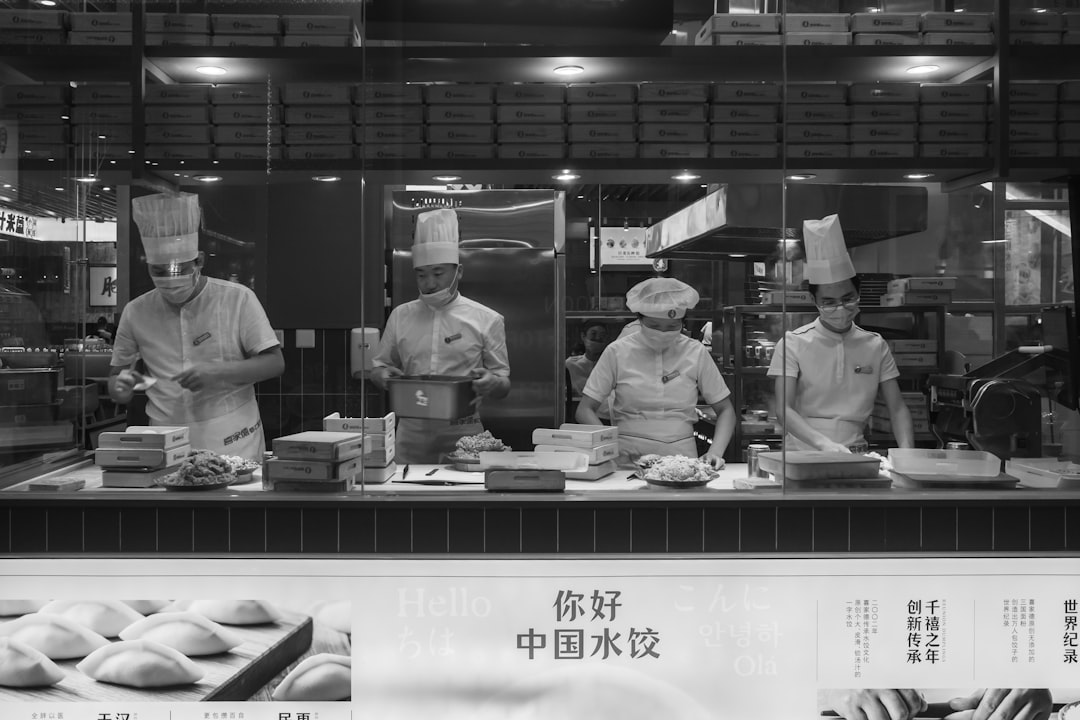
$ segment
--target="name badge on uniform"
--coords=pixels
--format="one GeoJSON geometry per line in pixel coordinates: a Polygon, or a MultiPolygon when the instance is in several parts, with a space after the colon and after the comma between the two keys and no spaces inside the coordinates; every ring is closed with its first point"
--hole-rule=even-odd
{"type": "Polygon", "coordinates": [[[680,371],[676,370],[672,372],[661,377],[662,383],[666,384],[680,375],[680,371]]]}
{"type": "Polygon", "coordinates": [[[854,371],[857,374],[873,374],[873,367],[857,365],[855,366],[854,371]]]}
{"type": "Polygon", "coordinates": [[[197,346],[201,344],[212,337],[210,332],[206,332],[197,337],[193,341],[193,345],[197,346]]]}
{"type": "Polygon", "coordinates": [[[462,338],[462,334],[460,333],[453,334],[455,335],[448,336],[444,338],[444,343],[449,344],[458,340],[462,338]]]}

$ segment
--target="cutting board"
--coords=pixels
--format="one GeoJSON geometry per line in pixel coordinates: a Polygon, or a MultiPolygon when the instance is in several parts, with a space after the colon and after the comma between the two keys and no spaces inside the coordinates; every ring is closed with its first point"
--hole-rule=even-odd
{"type": "Polygon", "coordinates": [[[66,674],[57,685],[43,688],[11,688],[0,686],[0,702],[9,701],[139,702],[158,701],[174,702],[247,700],[311,648],[313,635],[313,624],[311,616],[281,611],[281,617],[276,623],[248,626],[226,625],[229,630],[234,631],[244,639],[243,643],[228,653],[190,658],[204,671],[204,676],[197,684],[143,689],[94,681],[75,667],[82,659],[55,661],[66,674]]]}

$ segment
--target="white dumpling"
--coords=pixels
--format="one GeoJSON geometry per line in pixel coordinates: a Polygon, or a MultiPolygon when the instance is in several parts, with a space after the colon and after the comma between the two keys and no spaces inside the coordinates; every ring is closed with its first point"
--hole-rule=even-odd
{"type": "Polygon", "coordinates": [[[341,633],[351,634],[352,624],[352,603],[348,600],[321,602],[312,607],[311,613],[315,620],[341,633]]]}
{"type": "Polygon", "coordinates": [[[162,687],[188,684],[198,682],[204,674],[201,668],[185,655],[174,649],[150,640],[124,640],[96,650],[75,666],[78,670],[98,681],[140,688],[162,687]]]}
{"type": "Polygon", "coordinates": [[[42,607],[40,613],[60,615],[79,623],[106,638],[118,636],[121,630],[144,616],[120,600],[55,600],[42,607]]]}
{"type": "Polygon", "coordinates": [[[0,600],[0,616],[17,616],[37,612],[41,608],[47,604],[48,600],[0,600]]]}
{"type": "Polygon", "coordinates": [[[79,658],[84,657],[99,648],[108,645],[108,639],[65,616],[32,613],[0,625],[0,637],[8,637],[19,641],[41,652],[53,660],[79,658]]]}
{"type": "Polygon", "coordinates": [[[243,638],[235,632],[220,625],[200,614],[189,611],[159,613],[143,618],[124,629],[119,636],[122,640],[146,639],[155,641],[177,650],[189,656],[214,654],[226,652],[242,644],[243,638]]]}
{"type": "Polygon", "coordinates": [[[327,653],[320,653],[306,658],[290,671],[272,693],[272,699],[276,701],[332,701],[348,699],[351,695],[351,657],[327,653]]]}
{"type": "Polygon", "coordinates": [[[122,602],[130,607],[142,615],[150,615],[161,611],[170,605],[171,601],[167,600],[123,600],[122,602]]]}
{"type": "Polygon", "coordinates": [[[176,604],[184,609],[199,613],[212,620],[219,623],[234,625],[250,625],[270,623],[279,619],[280,614],[270,603],[260,600],[200,599],[176,604]]]}
{"type": "Polygon", "coordinates": [[[0,686],[15,687],[37,687],[54,685],[64,677],[64,672],[50,659],[43,653],[24,643],[9,637],[2,637],[0,641],[0,686]]]}

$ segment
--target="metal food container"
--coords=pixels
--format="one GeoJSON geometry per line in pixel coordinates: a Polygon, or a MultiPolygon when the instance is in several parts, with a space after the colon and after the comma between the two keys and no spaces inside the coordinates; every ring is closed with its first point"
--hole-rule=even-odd
{"type": "Polygon", "coordinates": [[[58,371],[54,369],[23,369],[21,370],[0,370],[0,405],[8,406],[19,405],[39,405],[55,403],[58,384],[58,371]]]}
{"type": "Polygon", "coordinates": [[[466,417],[475,413],[475,409],[472,403],[476,396],[472,386],[472,379],[467,377],[428,375],[406,376],[388,379],[390,407],[398,416],[416,418],[450,420],[466,417]]]}

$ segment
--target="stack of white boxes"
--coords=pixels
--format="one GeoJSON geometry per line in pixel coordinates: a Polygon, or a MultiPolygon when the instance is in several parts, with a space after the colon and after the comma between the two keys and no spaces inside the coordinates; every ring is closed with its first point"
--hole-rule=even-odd
{"type": "Polygon", "coordinates": [[[34,10],[0,9],[0,43],[7,45],[59,45],[65,43],[67,13],[59,10],[34,10]]]}
{"type": "Polygon", "coordinates": [[[695,38],[695,45],[730,46],[777,46],[781,45],[780,26],[780,15],[775,13],[759,14],[734,14],[720,13],[712,16],[703,23],[695,38]]]}
{"type": "Polygon", "coordinates": [[[848,94],[848,85],[843,83],[790,83],[786,86],[787,98],[785,130],[787,141],[787,154],[789,158],[816,159],[844,159],[850,157],[850,108],[847,104],[848,94]]]}
{"type": "Polygon", "coordinates": [[[1058,83],[1047,81],[1016,81],[1009,84],[1009,95],[1008,140],[1010,157],[1033,158],[1054,158],[1058,155],[1056,114],[1059,91],[1058,83]]]}
{"type": "Polygon", "coordinates": [[[580,480],[597,480],[610,474],[616,470],[615,458],[618,454],[618,429],[614,427],[563,423],[559,429],[538,428],[534,430],[532,437],[536,452],[576,452],[588,456],[589,468],[581,472],[566,472],[566,478],[580,480]]]}
{"type": "Polygon", "coordinates": [[[917,138],[916,107],[919,97],[919,84],[904,82],[865,83],[852,83],[849,89],[849,101],[851,105],[851,158],[913,158],[917,156],[916,144],[917,138]]]}
{"type": "Polygon", "coordinates": [[[638,120],[639,156],[643,158],[705,158],[709,156],[709,141],[708,106],[710,99],[710,86],[705,83],[671,83],[649,82],[638,85],[638,120]]]}
{"type": "Polygon", "coordinates": [[[263,460],[263,488],[269,490],[314,492],[344,492],[352,489],[363,464],[363,457],[370,440],[360,433],[327,431],[307,431],[273,439],[274,456],[263,460]]]}
{"type": "Polygon", "coordinates": [[[210,109],[214,139],[214,158],[221,160],[277,160],[282,158],[282,134],[281,125],[284,116],[279,86],[263,83],[248,84],[219,84],[210,89],[210,109]]]}
{"type": "Polygon", "coordinates": [[[188,455],[190,450],[188,427],[149,426],[132,426],[121,432],[104,432],[100,434],[98,447],[95,452],[95,464],[102,468],[102,487],[141,488],[153,487],[157,479],[164,475],[175,471],[188,455]]]}
{"type": "Polygon", "coordinates": [[[72,137],[77,157],[96,157],[112,159],[129,159],[132,147],[131,123],[132,103],[132,86],[126,83],[106,84],[88,83],[75,86],[71,92],[71,109],[72,137]]]}
{"type": "Polygon", "coordinates": [[[67,42],[72,45],[121,46],[130,46],[132,42],[132,12],[73,12],[69,14],[70,29],[67,42]]]}
{"type": "Polygon", "coordinates": [[[353,86],[342,83],[291,83],[285,83],[282,94],[285,121],[284,132],[285,158],[291,160],[348,160],[354,157],[353,148],[354,136],[352,102],[353,86]]]}
{"type": "Polygon", "coordinates": [[[779,153],[780,86],[774,82],[751,83],[747,82],[732,82],[713,84],[711,103],[709,110],[710,130],[710,156],[714,158],[737,159],[754,159],[777,158],[779,153]]]}
{"type": "Polygon", "coordinates": [[[68,156],[68,128],[65,122],[70,116],[69,100],[71,88],[65,84],[39,84],[35,85],[5,85],[0,88],[0,104],[4,109],[6,117],[18,122],[18,147],[20,159],[48,158],[62,159],[68,156]]]}
{"type": "Polygon", "coordinates": [[[993,14],[988,12],[927,12],[922,15],[922,43],[926,45],[990,45],[994,44],[993,21],[993,14]]]}
{"type": "Polygon", "coordinates": [[[281,27],[281,19],[278,15],[258,14],[232,14],[216,13],[211,15],[211,25],[213,36],[210,43],[217,47],[275,47],[280,43],[281,27]]]}
{"type": "Polygon", "coordinates": [[[145,24],[145,45],[150,46],[197,46],[201,47],[210,45],[210,16],[206,13],[153,13],[146,13],[145,24]]]}
{"type": "Polygon", "coordinates": [[[1058,126],[1059,152],[1064,157],[1080,157],[1080,79],[1061,83],[1059,90],[1058,118],[1060,122],[1058,126]]]}
{"type": "Polygon", "coordinates": [[[990,86],[983,84],[923,83],[920,88],[920,124],[919,128],[920,156],[926,158],[987,158],[987,151],[990,86]]]}
{"type": "Polygon", "coordinates": [[[144,94],[144,110],[147,121],[145,129],[145,154],[148,159],[184,160],[193,159],[209,159],[211,154],[212,132],[208,122],[209,112],[209,85],[171,84],[147,85],[144,94]]]}
{"type": "Polygon", "coordinates": [[[369,483],[384,483],[396,472],[395,454],[396,440],[396,414],[391,412],[382,417],[362,418],[342,418],[339,413],[334,413],[324,418],[324,431],[362,433],[367,439],[367,446],[362,459],[362,466],[364,470],[364,482],[369,483]]]}
{"type": "MultiPolygon", "coordinates": [[[[913,430],[916,435],[925,435],[930,433],[929,413],[926,395],[918,392],[902,392],[901,396],[911,415],[913,426],[913,430]]],[[[884,400],[880,396],[876,399],[870,420],[871,431],[889,434],[893,433],[891,418],[884,400]]],[[[913,341],[894,341],[898,342],[915,342],[913,341]]]]}
{"type": "MultiPolygon", "coordinates": [[[[459,142],[469,146],[460,152],[483,155],[490,151],[475,146],[490,146],[491,157],[495,153],[493,145],[499,139],[499,131],[495,123],[495,85],[482,83],[460,85],[430,85],[425,87],[427,134],[429,144],[440,146],[439,157],[449,156],[446,146],[459,142]]],[[[414,143],[412,156],[423,157],[423,145],[414,143]]],[[[415,143],[421,143],[423,138],[417,138],[415,143]]]]}
{"type": "Polygon", "coordinates": [[[919,33],[920,25],[920,17],[919,13],[887,12],[864,12],[852,14],[850,23],[855,45],[917,45],[922,42],[919,33]]]}
{"type": "Polygon", "coordinates": [[[881,307],[897,307],[907,305],[941,305],[950,303],[952,299],[952,292],[956,286],[957,277],[933,276],[929,277],[912,277],[900,278],[889,281],[886,294],[881,297],[880,302],[881,307]]]}
{"type": "Polygon", "coordinates": [[[852,34],[850,30],[850,16],[844,13],[789,13],[783,18],[784,43],[789,46],[845,45],[852,45],[852,34]]]}
{"type": "Polygon", "coordinates": [[[495,90],[496,110],[496,120],[498,124],[498,157],[504,159],[560,159],[566,156],[566,120],[565,103],[566,89],[564,85],[523,83],[498,85],[495,90]]]}
{"type": "Polygon", "coordinates": [[[637,157],[637,85],[614,84],[572,84],[567,89],[567,114],[569,125],[570,157],[586,159],[616,159],[637,157]]]}
{"type": "Polygon", "coordinates": [[[1013,45],[1060,45],[1062,41],[1062,35],[1065,30],[1065,20],[1060,13],[1048,11],[1041,12],[1027,11],[1010,13],[1009,22],[1010,26],[1009,43],[1013,45]]]}
{"type": "Polygon", "coordinates": [[[360,148],[359,152],[370,158],[380,158],[384,148],[393,148],[395,137],[399,145],[403,140],[409,140],[409,153],[417,157],[422,156],[422,146],[416,145],[424,139],[424,111],[422,86],[398,83],[378,83],[355,86],[353,98],[354,106],[354,119],[358,126],[355,130],[355,142],[360,148]],[[370,144],[371,152],[367,152],[370,144]]]}
{"type": "Polygon", "coordinates": [[[350,16],[324,15],[284,15],[282,19],[284,26],[283,46],[288,47],[350,47],[360,45],[360,35],[358,29],[350,16]]]}

